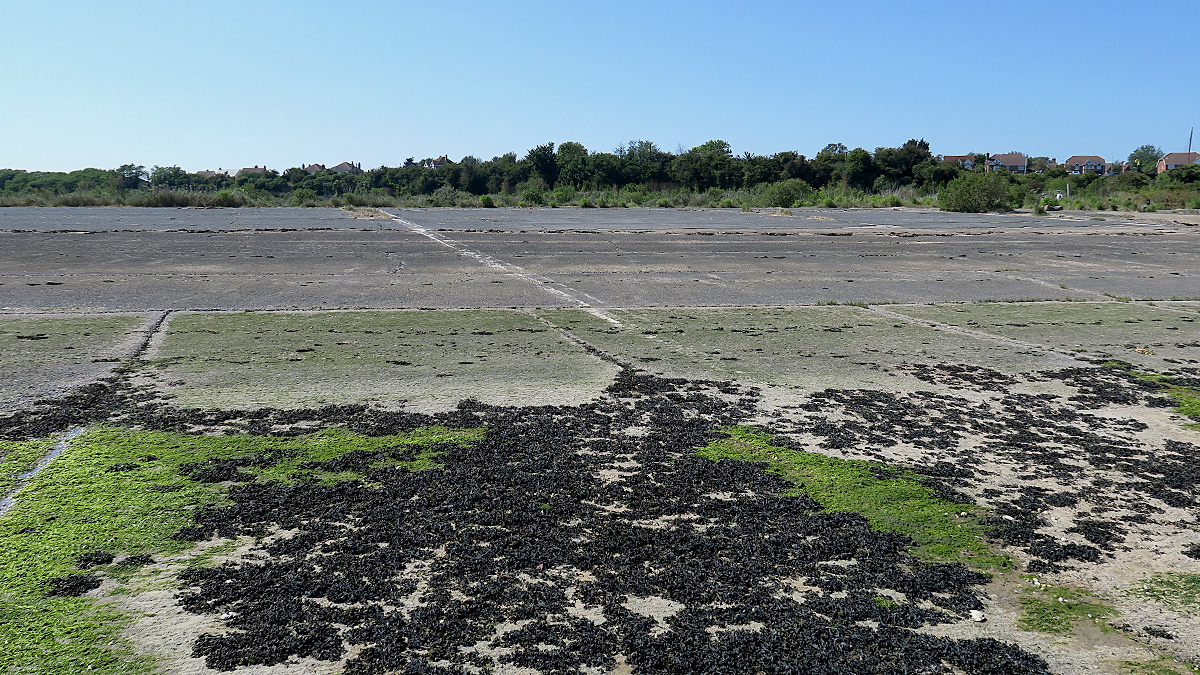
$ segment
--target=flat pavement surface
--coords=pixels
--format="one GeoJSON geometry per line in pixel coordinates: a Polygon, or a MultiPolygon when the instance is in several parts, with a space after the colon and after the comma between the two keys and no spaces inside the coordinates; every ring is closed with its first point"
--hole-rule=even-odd
{"type": "Polygon", "coordinates": [[[396,219],[369,220],[335,209],[228,209],[19,208],[0,210],[0,309],[7,311],[137,311],[179,309],[249,309],[759,306],[790,306],[832,302],[907,303],[1047,299],[1163,299],[1200,296],[1200,228],[1180,224],[946,213],[905,209],[843,210],[796,209],[793,216],[723,210],[618,209],[464,210],[395,210],[396,219]]]}

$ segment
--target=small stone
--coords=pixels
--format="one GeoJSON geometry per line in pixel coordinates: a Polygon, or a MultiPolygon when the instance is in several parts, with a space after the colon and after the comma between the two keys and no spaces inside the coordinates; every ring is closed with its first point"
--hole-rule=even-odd
{"type": "Polygon", "coordinates": [[[970,610],[970,619],[974,622],[985,622],[987,619],[983,611],[979,610],[970,610]]]}

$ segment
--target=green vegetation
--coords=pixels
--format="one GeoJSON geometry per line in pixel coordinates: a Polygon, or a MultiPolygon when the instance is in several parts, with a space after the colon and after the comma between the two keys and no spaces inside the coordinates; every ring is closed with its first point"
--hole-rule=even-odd
{"type": "Polygon", "coordinates": [[[934,205],[936,190],[958,172],[957,166],[934,157],[925,141],[911,140],[898,148],[877,148],[874,152],[832,143],[811,159],[790,150],[769,155],[734,155],[728,143],[715,139],[678,154],[664,151],[650,141],[638,140],[608,152],[590,152],[579,143],[545,144],[529,150],[524,159],[511,152],[485,161],[469,156],[457,162],[406,159],[400,167],[381,167],[359,174],[327,170],[311,174],[298,166],[283,171],[267,170],[237,176],[190,174],[180,168],[125,165],[113,170],[89,169],[68,173],[0,170],[0,205],[96,206],[101,205],[162,206],[446,206],[481,207],[556,204],[603,208],[633,206],[709,207],[834,205],[863,206],[934,205]]]}
{"type": "Polygon", "coordinates": [[[988,173],[965,173],[950,181],[938,194],[939,207],[943,210],[976,213],[1011,210],[1015,201],[1009,177],[996,172],[988,173]]]}
{"type": "Polygon", "coordinates": [[[762,192],[760,201],[763,206],[786,208],[791,207],[798,203],[802,204],[805,197],[812,192],[812,188],[801,179],[795,178],[768,184],[762,192]]]}
{"type": "Polygon", "coordinates": [[[1118,175],[1068,174],[1064,167],[1048,168],[1048,158],[1029,157],[1030,174],[984,173],[985,155],[978,155],[971,170],[932,154],[927,141],[911,139],[898,147],[882,147],[869,151],[832,142],[811,158],[790,150],[767,155],[734,155],[727,141],[713,140],[679,153],[664,151],[650,141],[636,140],[608,152],[592,152],[577,142],[547,143],[529,150],[523,159],[511,152],[485,161],[468,155],[457,162],[407,159],[398,167],[385,166],[359,173],[326,170],[311,174],[301,167],[238,175],[188,173],[180,168],[127,165],[109,170],[91,168],[67,173],[0,170],[0,205],[96,206],[101,205],[158,206],[446,206],[474,207],[555,205],[605,208],[632,205],[647,207],[855,207],[940,206],[947,210],[996,210],[1053,205],[1071,209],[1149,211],[1167,208],[1200,208],[1200,166],[1183,167],[1154,176],[1157,148],[1142,146],[1129,157],[1136,169],[1118,175]],[[1064,199],[1042,199],[1059,191],[1071,196],[1064,199]]]}
{"type": "Polygon", "coordinates": [[[1017,621],[1018,627],[1024,630],[1056,634],[1070,634],[1077,624],[1087,622],[1106,628],[1105,619],[1117,616],[1118,612],[1085,591],[1060,587],[1040,586],[1025,589],[1019,600],[1021,613],[1017,621]]]}
{"type": "MultiPolygon", "coordinates": [[[[1154,373],[1149,373],[1138,371],[1126,363],[1117,361],[1106,361],[1101,366],[1117,368],[1133,374],[1139,379],[1156,383],[1168,394],[1174,398],[1177,404],[1174,412],[1191,417],[1200,419],[1200,392],[1190,387],[1176,384],[1170,376],[1154,373]]],[[[1200,423],[1185,424],[1184,427],[1200,429],[1200,423]]]]}
{"type": "Polygon", "coordinates": [[[769,435],[749,427],[737,426],[723,430],[727,438],[715,441],[701,449],[698,454],[713,461],[736,460],[767,463],[772,471],[796,484],[796,492],[806,494],[831,510],[855,512],[865,516],[874,528],[900,532],[912,538],[916,545],[914,554],[933,561],[958,561],[978,569],[998,569],[1012,566],[1008,557],[994,553],[984,540],[984,528],[976,506],[954,503],[934,497],[930,489],[920,483],[920,478],[910,472],[901,472],[876,462],[838,459],[819,454],[789,449],[773,444],[769,435]],[[892,476],[885,476],[888,471],[896,471],[892,476]]]}
{"type": "Polygon", "coordinates": [[[0,440],[0,496],[6,495],[16,485],[18,475],[31,469],[41,457],[48,453],[55,442],[52,438],[33,441],[21,442],[0,440]]]}
{"type": "Polygon", "coordinates": [[[1131,675],[1186,675],[1192,673],[1200,672],[1200,666],[1182,663],[1170,657],[1164,656],[1148,662],[1132,661],[1126,661],[1121,663],[1122,672],[1131,675]]]}
{"type": "Polygon", "coordinates": [[[1200,614],[1200,574],[1192,573],[1160,572],[1152,575],[1142,581],[1140,586],[1129,590],[1132,595],[1152,600],[1182,613],[1200,614]]]}
{"type": "MultiPolygon", "coordinates": [[[[85,433],[20,492],[15,507],[0,522],[0,672],[81,673],[142,673],[154,671],[150,657],[136,655],[118,634],[129,618],[83,597],[47,597],[48,580],[81,572],[73,564],[81,554],[99,550],[117,555],[115,563],[94,568],[124,583],[136,574],[132,568],[120,565],[122,556],[135,554],[174,555],[190,549],[194,544],[171,538],[189,519],[190,509],[224,502],[225,484],[196,482],[179,473],[185,463],[253,456],[274,459],[269,465],[245,467],[261,481],[334,480],[359,476],[298,469],[301,462],[334,459],[352,451],[416,453],[413,461],[391,461],[415,469],[434,467],[434,444],[467,443],[481,437],[483,430],[454,430],[438,427],[374,439],[337,428],[293,438],[246,436],[201,436],[104,428],[85,433]]],[[[209,549],[200,561],[222,552],[209,549]]]]}

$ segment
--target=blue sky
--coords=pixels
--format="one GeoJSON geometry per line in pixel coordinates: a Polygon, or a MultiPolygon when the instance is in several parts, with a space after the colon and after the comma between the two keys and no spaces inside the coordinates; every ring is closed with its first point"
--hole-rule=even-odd
{"type": "Polygon", "coordinates": [[[1185,149],[1189,127],[1200,124],[1200,73],[1195,42],[1200,32],[1200,3],[1195,0],[1056,2],[713,2],[475,2],[337,1],[76,2],[0,0],[0,42],[6,55],[0,86],[0,167],[55,171],[125,164],[178,165],[189,170],[357,161],[365,167],[399,164],[407,157],[522,154],[539,143],[577,141],[593,151],[610,151],[621,142],[646,138],[671,151],[716,139],[728,140],[737,154],[795,150],[811,156],[831,141],[871,149],[923,136],[936,154],[1021,151],[1063,159],[1075,153],[1122,159],[1144,142],[1172,151],[1185,149]]]}

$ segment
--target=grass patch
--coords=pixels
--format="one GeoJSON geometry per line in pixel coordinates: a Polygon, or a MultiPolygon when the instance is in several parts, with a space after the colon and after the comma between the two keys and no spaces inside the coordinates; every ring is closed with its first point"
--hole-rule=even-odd
{"type": "Polygon", "coordinates": [[[1149,662],[1125,661],[1121,663],[1121,672],[1130,675],[1183,675],[1200,672],[1200,666],[1192,665],[1179,662],[1169,657],[1164,656],[1149,662]]]}
{"type": "Polygon", "coordinates": [[[1056,634],[1070,634],[1077,624],[1089,622],[1110,630],[1105,619],[1119,615],[1116,610],[1102,603],[1094,596],[1082,590],[1048,586],[1025,589],[1019,600],[1021,612],[1017,622],[1018,627],[1024,630],[1056,634]]]}
{"type": "Polygon", "coordinates": [[[1143,580],[1140,587],[1129,590],[1132,595],[1154,601],[1181,613],[1200,614],[1200,573],[1159,572],[1143,580]]]}
{"type": "MultiPolygon", "coordinates": [[[[191,436],[184,434],[103,428],[83,434],[18,493],[15,507],[0,519],[0,672],[79,673],[154,673],[153,659],[136,653],[119,635],[130,618],[85,597],[46,597],[49,580],[69,575],[97,573],[127,583],[136,572],[119,564],[125,555],[172,555],[191,549],[195,544],[171,538],[189,519],[193,508],[223,503],[227,484],[194,482],[179,472],[182,464],[254,456],[276,460],[244,469],[261,481],[330,480],[341,478],[332,472],[304,471],[300,464],[335,459],[355,451],[390,453],[413,458],[394,462],[415,469],[434,467],[435,450],[447,443],[466,443],[481,437],[483,430],[454,430],[438,427],[374,439],[337,428],[291,439],[254,436],[191,436]],[[82,571],[74,566],[79,555],[99,550],[117,555],[116,561],[82,571]]],[[[48,447],[41,442],[29,445],[5,443],[4,450],[29,457],[48,447]]],[[[208,558],[222,553],[219,546],[205,552],[208,558]]]]}
{"type": "Polygon", "coordinates": [[[874,528],[904,533],[915,541],[914,555],[932,561],[958,561],[977,569],[1008,569],[1012,564],[1010,559],[991,550],[984,539],[985,529],[977,506],[955,503],[934,497],[931,489],[921,484],[919,476],[906,471],[881,479],[876,474],[889,468],[878,462],[838,459],[819,454],[785,448],[772,444],[770,435],[745,426],[736,426],[724,430],[728,438],[715,441],[699,450],[700,456],[716,461],[727,459],[767,463],[772,471],[797,485],[796,492],[807,494],[830,510],[855,512],[865,516],[874,528]]]}
{"type": "MultiPolygon", "coordinates": [[[[362,436],[340,428],[329,429],[296,439],[277,439],[262,450],[278,452],[285,455],[269,466],[259,468],[251,467],[244,469],[262,481],[276,481],[293,484],[298,480],[313,481],[329,484],[366,477],[351,471],[330,471],[303,467],[306,463],[326,462],[341,458],[351,452],[359,452],[381,455],[370,463],[372,469],[394,466],[404,466],[413,471],[441,467],[435,460],[439,452],[435,446],[448,443],[461,444],[480,439],[483,434],[483,429],[455,430],[444,427],[430,427],[400,435],[375,438],[362,436]],[[404,460],[387,457],[388,452],[397,450],[414,450],[413,459],[404,460]]],[[[243,455],[251,454],[253,450],[248,449],[243,455]]]]}
{"type": "Polygon", "coordinates": [[[6,495],[17,484],[19,475],[32,469],[41,457],[48,453],[55,444],[54,438],[22,442],[0,440],[0,496],[6,495]]]}
{"type": "MultiPolygon", "coordinates": [[[[1132,368],[1126,363],[1115,361],[1106,361],[1100,365],[1120,369],[1132,374],[1141,380],[1153,382],[1161,386],[1163,391],[1175,399],[1177,405],[1174,412],[1187,416],[1200,419],[1200,392],[1195,389],[1175,383],[1170,376],[1154,373],[1141,372],[1132,368]]],[[[1200,424],[1184,424],[1186,428],[1200,429],[1200,424]]]]}

